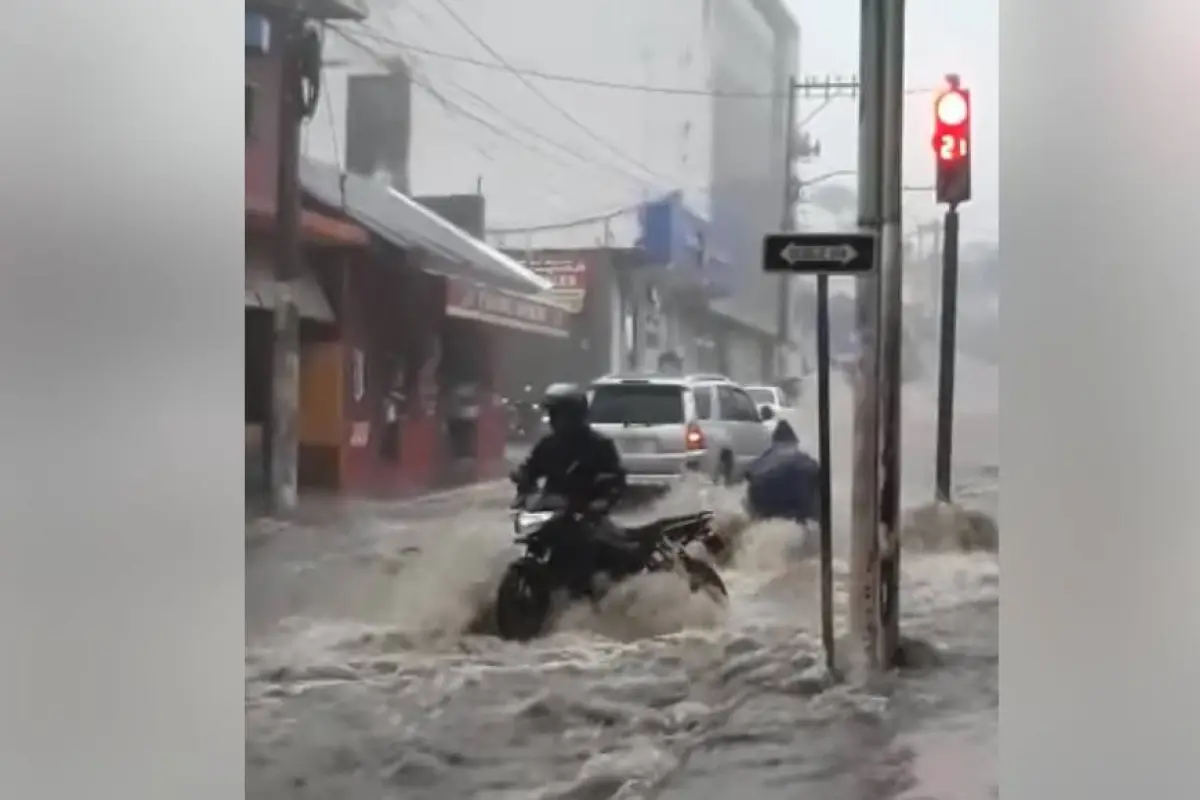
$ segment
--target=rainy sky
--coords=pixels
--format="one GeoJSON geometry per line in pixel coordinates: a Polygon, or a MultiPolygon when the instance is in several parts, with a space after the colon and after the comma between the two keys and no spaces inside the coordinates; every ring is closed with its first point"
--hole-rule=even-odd
{"type": "MultiPolygon", "coordinates": [[[[910,87],[935,87],[946,72],[957,72],[972,91],[974,117],[973,200],[962,209],[964,239],[995,240],[998,230],[998,2],[994,1],[953,3],[942,0],[911,0],[907,3],[906,84],[910,87]]],[[[790,6],[801,27],[801,75],[852,75],[858,71],[858,47],[859,3],[828,0],[789,0],[790,6]]],[[[856,108],[852,100],[839,100],[814,117],[808,130],[822,143],[822,157],[808,172],[813,173],[854,168],[856,157],[856,108]]],[[[933,160],[928,144],[931,132],[932,100],[928,95],[910,96],[906,106],[906,138],[905,184],[926,185],[931,184],[933,160]]],[[[906,194],[906,211],[913,223],[939,215],[927,194],[906,194]]],[[[819,103],[809,100],[797,113],[801,119],[819,103]]]]}
{"type": "MultiPolygon", "coordinates": [[[[344,161],[347,74],[379,72],[388,58],[402,57],[414,74],[413,129],[410,166],[412,191],[429,195],[481,191],[489,196],[489,228],[519,230],[630,207],[669,188],[681,187],[705,214],[708,148],[703,132],[712,113],[710,98],[597,88],[570,81],[543,80],[468,63],[462,59],[494,62],[496,53],[506,53],[517,68],[641,85],[695,86],[692,48],[697,35],[678,12],[680,0],[625,0],[617,14],[606,4],[574,4],[560,0],[457,0],[374,0],[365,24],[339,26],[358,37],[354,44],[332,35],[321,109],[305,132],[305,154],[331,163],[344,161]],[[546,35],[546,31],[578,30],[582,11],[587,11],[587,37],[546,35]]],[[[958,72],[974,94],[974,199],[962,210],[965,241],[995,240],[997,231],[998,2],[951,3],[946,0],[911,0],[908,4],[906,85],[934,89],[948,72],[958,72]]],[[[788,0],[801,29],[800,76],[851,76],[858,71],[858,3],[845,0],[788,0]]],[[[807,130],[821,142],[822,157],[804,168],[803,178],[855,168],[857,129],[856,101],[848,97],[833,101],[814,117],[807,130]]],[[[932,184],[932,94],[910,94],[906,107],[906,185],[932,184]]],[[[907,228],[940,216],[929,192],[906,193],[907,228]]],[[[806,119],[823,101],[802,99],[796,116],[806,119]]],[[[594,232],[569,229],[565,233],[592,241],[594,232]]],[[[538,241],[539,246],[565,246],[579,242],[538,241]]]]}

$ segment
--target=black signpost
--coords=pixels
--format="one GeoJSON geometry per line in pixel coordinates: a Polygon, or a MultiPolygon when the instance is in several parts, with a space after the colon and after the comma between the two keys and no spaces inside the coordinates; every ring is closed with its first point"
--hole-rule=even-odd
{"type": "Polygon", "coordinates": [[[872,233],[853,232],[849,233],[789,233],[771,234],[764,237],[763,254],[763,270],[770,273],[845,275],[855,276],[871,272],[874,268],[876,248],[876,236],[872,233]]]}
{"type": "Polygon", "coordinates": [[[830,405],[829,390],[830,370],[829,291],[829,276],[857,276],[875,270],[876,236],[872,233],[851,232],[847,233],[785,233],[766,235],[763,245],[763,270],[769,272],[817,275],[817,345],[819,461],[821,465],[820,520],[822,637],[830,670],[834,669],[833,582],[832,570],[830,405]]]}

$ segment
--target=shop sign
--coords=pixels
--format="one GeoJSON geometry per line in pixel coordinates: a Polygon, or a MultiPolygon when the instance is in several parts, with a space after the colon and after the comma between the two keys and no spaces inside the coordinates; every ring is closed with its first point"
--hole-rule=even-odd
{"type": "Polygon", "coordinates": [[[479,321],[503,327],[560,338],[569,337],[569,313],[563,308],[537,299],[486,287],[463,280],[451,279],[448,283],[446,312],[448,316],[479,321]]]}
{"type": "Polygon", "coordinates": [[[544,278],[554,284],[554,288],[544,294],[554,304],[560,305],[572,314],[578,314],[583,310],[587,285],[587,266],[582,260],[563,258],[543,258],[535,257],[524,261],[525,266],[539,276],[544,278]]]}

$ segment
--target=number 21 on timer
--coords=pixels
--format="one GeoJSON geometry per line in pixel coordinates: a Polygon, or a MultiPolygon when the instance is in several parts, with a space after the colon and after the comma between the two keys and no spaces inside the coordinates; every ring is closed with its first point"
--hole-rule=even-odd
{"type": "Polygon", "coordinates": [[[944,134],[940,137],[939,150],[939,155],[942,160],[949,161],[964,158],[968,155],[968,144],[967,139],[950,134],[944,134]]]}

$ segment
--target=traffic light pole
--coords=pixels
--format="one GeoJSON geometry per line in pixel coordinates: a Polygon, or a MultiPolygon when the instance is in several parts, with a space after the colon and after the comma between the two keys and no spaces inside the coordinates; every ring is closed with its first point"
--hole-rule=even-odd
{"type": "Polygon", "coordinates": [[[945,213],[942,238],[942,265],[940,337],[936,462],[936,481],[937,499],[943,502],[951,502],[952,448],[954,410],[956,343],[956,325],[958,290],[959,219],[957,203],[951,203],[945,213]]]}
{"type": "Polygon", "coordinates": [[[903,263],[904,244],[902,231],[903,191],[904,40],[906,0],[891,0],[885,3],[883,88],[882,197],[881,281],[882,285],[881,390],[881,464],[880,523],[885,544],[881,556],[881,620],[882,624],[881,661],[886,668],[894,665],[900,645],[899,589],[900,585],[901,451],[901,409],[903,374],[903,263]]]}
{"type": "Polygon", "coordinates": [[[833,615],[834,610],[833,589],[832,519],[832,480],[830,400],[830,330],[829,307],[829,275],[822,273],[817,276],[816,326],[817,332],[818,413],[818,454],[821,471],[820,482],[819,534],[820,540],[820,588],[822,640],[825,651],[827,668],[832,675],[836,669],[833,615]]]}
{"type": "MultiPolygon", "coordinates": [[[[876,675],[881,665],[880,607],[879,382],[879,358],[880,286],[878,262],[870,274],[857,278],[856,297],[858,364],[855,380],[853,471],[850,553],[850,589],[849,604],[851,643],[850,664],[866,678],[876,675]]],[[[879,235],[881,224],[884,56],[885,0],[861,0],[858,184],[858,229],[879,235]]]]}

